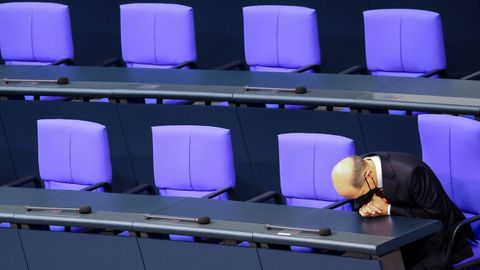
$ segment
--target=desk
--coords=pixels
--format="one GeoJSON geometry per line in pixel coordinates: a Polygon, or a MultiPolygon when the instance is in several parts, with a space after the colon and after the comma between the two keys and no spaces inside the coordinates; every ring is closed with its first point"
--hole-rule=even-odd
{"type": "Polygon", "coordinates": [[[241,269],[246,264],[255,269],[287,269],[293,265],[298,265],[299,269],[309,269],[321,265],[328,269],[333,266],[345,269],[391,269],[394,261],[398,265],[400,247],[433,233],[442,228],[439,221],[397,217],[389,217],[374,219],[363,219],[357,213],[253,203],[187,198],[174,198],[138,195],[90,193],[70,191],[36,190],[0,188],[2,194],[28,194],[38,205],[61,206],[80,206],[87,201],[92,202],[93,213],[84,215],[70,212],[57,212],[41,211],[25,212],[23,203],[15,205],[17,201],[8,202],[8,195],[0,207],[0,220],[21,224],[61,225],[107,229],[125,230],[152,235],[180,234],[224,240],[249,241],[255,245],[248,247],[241,247],[221,242],[209,243],[172,241],[152,238],[132,237],[32,230],[1,229],[0,233],[9,241],[0,243],[0,250],[13,244],[18,252],[24,252],[28,265],[57,269],[63,263],[72,263],[77,253],[84,259],[80,265],[84,267],[95,265],[92,260],[99,260],[98,265],[119,267],[116,269],[133,269],[144,264],[147,269],[161,266],[167,269],[181,269],[178,267],[215,266],[223,265],[228,269],[241,269]],[[347,257],[322,253],[305,254],[268,248],[271,244],[308,246],[328,250],[353,252],[372,256],[369,258],[347,257]],[[207,225],[166,220],[154,221],[144,220],[144,213],[156,208],[156,214],[193,217],[209,215],[213,221],[207,225]],[[320,236],[315,234],[291,231],[291,235],[264,228],[265,223],[308,228],[330,227],[334,233],[330,236],[320,236]],[[125,212],[127,204],[137,204],[139,209],[145,207],[149,210],[129,213],[125,212]],[[60,257],[54,260],[43,260],[52,252],[60,257]],[[94,206],[103,207],[110,211],[104,211],[94,206]],[[48,192],[52,194],[51,198],[44,197],[48,192]],[[166,202],[163,206],[157,208],[160,202],[166,202]],[[20,240],[24,247],[18,245],[20,240]]]}
{"type": "Polygon", "coordinates": [[[65,86],[13,84],[0,86],[0,95],[24,95],[28,93],[38,95],[56,95],[86,97],[134,98],[154,97],[161,98],[179,98],[195,100],[218,101],[222,100],[237,103],[271,103],[350,107],[361,109],[397,109],[480,115],[480,97],[477,90],[479,82],[447,79],[384,77],[359,75],[253,72],[206,70],[170,70],[127,68],[43,66],[26,68],[22,67],[4,67],[0,71],[6,77],[24,79],[56,79],[60,77],[67,77],[73,82],[65,86]],[[307,87],[308,93],[301,95],[276,91],[244,91],[243,86],[284,88],[307,87]]]}

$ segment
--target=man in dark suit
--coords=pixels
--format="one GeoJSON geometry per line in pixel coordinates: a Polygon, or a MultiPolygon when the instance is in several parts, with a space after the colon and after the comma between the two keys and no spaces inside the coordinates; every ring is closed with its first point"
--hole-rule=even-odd
{"type": "MultiPolygon", "coordinates": [[[[455,225],[465,217],[447,195],[438,179],[429,166],[412,155],[402,153],[386,152],[370,153],[364,157],[354,156],[345,158],[336,165],[332,172],[333,183],[337,192],[344,197],[354,200],[354,208],[364,217],[375,217],[389,215],[395,215],[440,220],[443,224],[443,229],[433,235],[415,242],[401,249],[404,262],[408,269],[447,269],[451,267],[447,261],[447,251],[455,225]]],[[[473,235],[470,229],[458,236],[454,244],[451,261],[455,263],[472,256],[472,251],[466,238],[473,235]]]]}

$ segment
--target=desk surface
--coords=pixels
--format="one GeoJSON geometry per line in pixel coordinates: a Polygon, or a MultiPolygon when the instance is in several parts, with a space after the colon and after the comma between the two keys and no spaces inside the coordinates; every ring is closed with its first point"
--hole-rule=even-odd
{"type": "Polygon", "coordinates": [[[392,251],[406,244],[431,234],[440,229],[441,225],[440,221],[397,217],[388,217],[372,219],[361,218],[358,213],[280,205],[188,198],[176,198],[145,195],[111,194],[75,191],[40,190],[21,188],[2,188],[0,190],[1,199],[0,216],[4,221],[20,221],[39,222],[39,224],[61,225],[94,227],[136,230],[147,232],[171,233],[231,239],[289,245],[300,245],[360,252],[381,255],[392,251]],[[91,205],[94,212],[89,215],[70,214],[40,213],[25,213],[24,206],[77,207],[87,204],[91,205]],[[190,217],[210,216],[212,223],[208,225],[202,225],[164,221],[156,222],[144,221],[142,213],[153,213],[163,215],[190,217]],[[312,229],[330,227],[334,233],[329,237],[322,237],[317,234],[295,233],[288,237],[265,229],[265,224],[289,226],[312,229]],[[15,197],[26,198],[18,202],[15,197]]]}
{"type": "Polygon", "coordinates": [[[31,84],[12,84],[0,86],[0,93],[7,95],[25,95],[29,93],[39,95],[79,96],[102,97],[145,97],[174,98],[198,100],[225,100],[240,103],[267,103],[296,104],[328,106],[342,106],[371,109],[399,109],[435,112],[480,114],[480,82],[444,79],[385,77],[358,75],[254,72],[206,70],[174,70],[127,68],[46,66],[29,67],[9,66],[1,66],[0,76],[21,79],[56,79],[60,77],[68,77],[73,83],[63,86],[31,84]],[[307,87],[308,93],[301,95],[287,92],[271,91],[245,91],[244,86],[284,88],[307,87]]]}

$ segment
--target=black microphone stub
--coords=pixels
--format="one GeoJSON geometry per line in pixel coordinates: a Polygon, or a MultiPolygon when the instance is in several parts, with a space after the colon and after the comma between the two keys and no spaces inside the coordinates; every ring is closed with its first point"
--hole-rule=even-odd
{"type": "Polygon", "coordinates": [[[92,208],[90,206],[86,205],[82,206],[81,205],[78,209],[78,213],[83,214],[88,214],[92,213],[92,208]]]}
{"type": "Polygon", "coordinates": [[[306,87],[302,86],[298,86],[300,87],[296,87],[294,90],[294,93],[297,94],[305,94],[307,91],[306,87]]]}
{"type": "Polygon", "coordinates": [[[57,79],[56,82],[59,85],[65,85],[69,83],[69,79],[65,77],[61,77],[57,79]]]}
{"type": "Polygon", "coordinates": [[[196,219],[196,223],[203,225],[210,224],[211,220],[210,217],[206,216],[201,216],[203,217],[199,217],[196,219]]]}
{"type": "Polygon", "coordinates": [[[324,236],[329,236],[333,233],[332,232],[330,228],[320,228],[318,231],[319,235],[324,236]]]}

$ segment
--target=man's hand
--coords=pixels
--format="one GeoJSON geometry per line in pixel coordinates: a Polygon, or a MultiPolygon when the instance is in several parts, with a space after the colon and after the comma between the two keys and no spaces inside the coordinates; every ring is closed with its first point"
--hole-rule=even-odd
{"type": "Polygon", "coordinates": [[[383,216],[388,215],[388,207],[389,205],[386,199],[380,197],[376,195],[374,195],[369,203],[365,205],[361,208],[359,210],[359,214],[363,217],[372,217],[383,216]]]}

